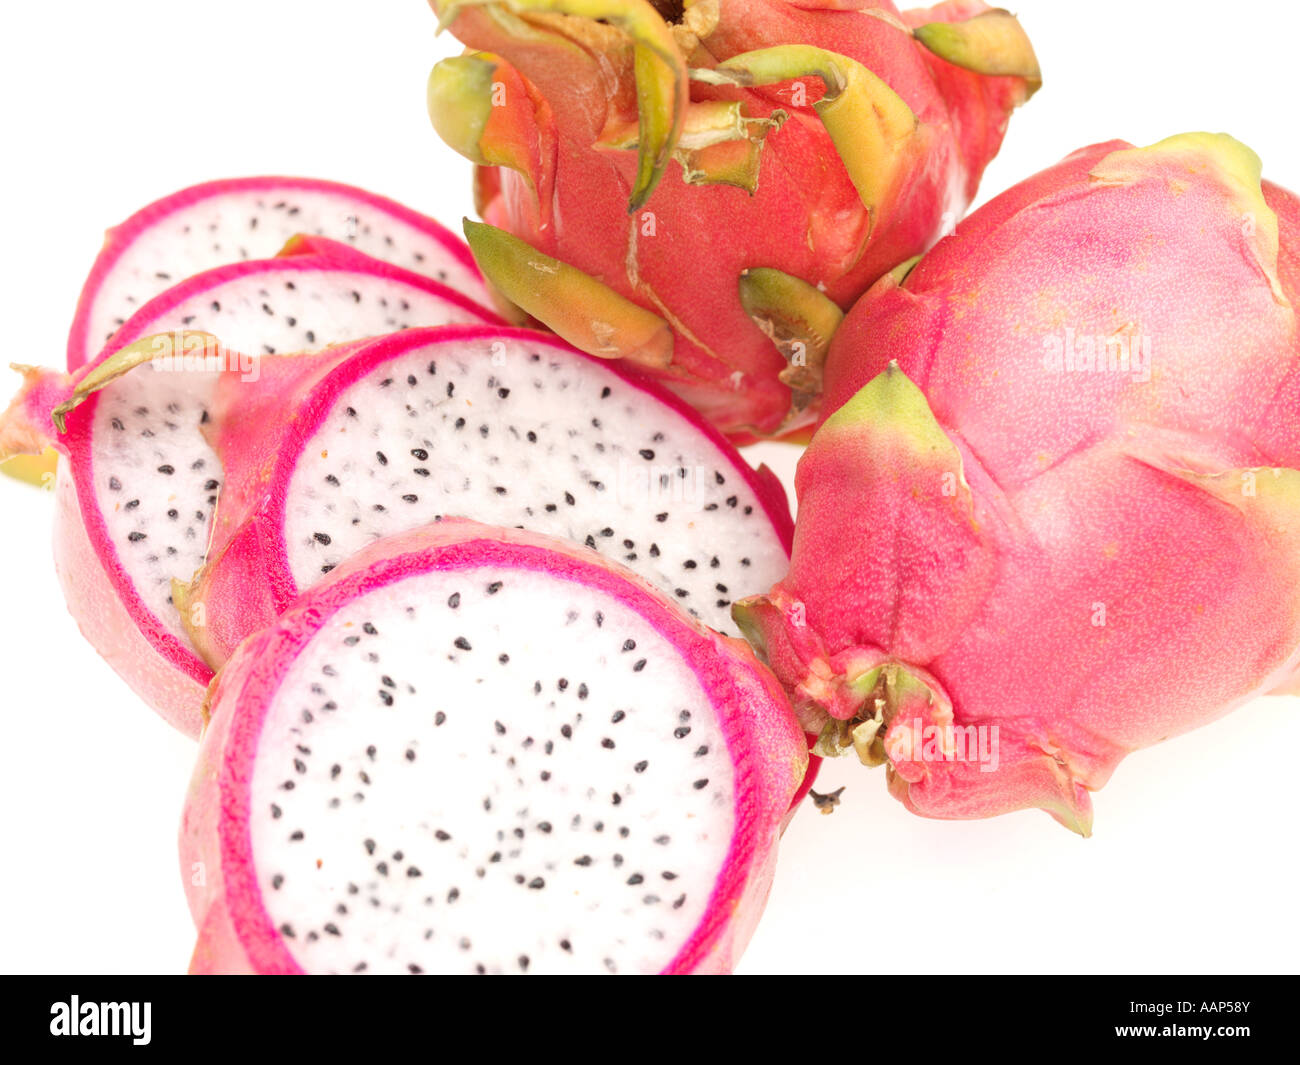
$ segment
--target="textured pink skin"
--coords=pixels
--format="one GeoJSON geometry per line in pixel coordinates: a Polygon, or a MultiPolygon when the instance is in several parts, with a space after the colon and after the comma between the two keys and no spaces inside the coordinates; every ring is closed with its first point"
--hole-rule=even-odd
{"type": "Polygon", "coordinates": [[[434,342],[457,344],[489,337],[521,340],[555,349],[565,357],[594,361],[645,392],[649,403],[665,406],[680,414],[714,444],[756,494],[782,544],[788,551],[794,529],[782,486],[768,468],[752,469],[718,431],[688,406],[653,383],[616,364],[580,353],[551,335],[521,329],[451,326],[433,330],[412,329],[377,340],[328,366],[327,371],[294,382],[292,391],[269,379],[251,388],[229,376],[214,411],[214,444],[228,477],[208,558],[216,561],[200,596],[207,604],[208,658],[218,666],[248,634],[267,625],[301,593],[291,573],[283,529],[289,485],[300,455],[333,407],[340,392],[391,359],[434,342]],[[248,403],[261,403],[264,397],[277,396],[282,418],[275,422],[249,415],[248,403]],[[247,425],[262,423],[268,431],[258,434],[248,432],[247,425]]]}
{"type": "Polygon", "coordinates": [[[665,971],[669,973],[723,973],[731,970],[749,940],[770,888],[781,821],[805,771],[806,745],[779,686],[743,643],[719,635],[691,620],[649,584],[620,567],[565,541],[458,520],[450,520],[379,542],[341,566],[299,600],[273,626],[250,637],[221,672],[212,689],[212,722],[204,737],[185,808],[180,835],[181,868],[191,909],[200,933],[191,964],[191,973],[297,973],[302,972],[263,910],[249,831],[249,790],[261,732],[269,708],[296,654],[334,613],[353,598],[415,574],[485,564],[542,572],[611,594],[645,618],[682,652],[720,712],[737,779],[737,828],[706,915],[665,971]],[[204,871],[202,885],[194,885],[196,867],[204,871]]]}
{"type": "Polygon", "coordinates": [[[480,276],[467,247],[462,240],[435,221],[396,202],[353,186],[323,180],[277,176],[258,176],[214,181],[192,186],[151,203],[106,233],[105,242],[87,278],[79,298],[67,344],[67,369],[73,372],[92,360],[98,347],[87,335],[93,305],[101,287],[127,249],[146,233],[174,212],[205,199],[235,192],[273,191],[277,189],[324,192],[348,200],[425,232],[446,249],[450,256],[474,276],[480,276]]]}
{"type": "MultiPolygon", "coordinates": [[[[790,86],[744,91],[692,82],[692,100],[742,99],[750,116],[766,117],[778,108],[791,112],[788,122],[765,141],[758,188],[753,197],[738,187],[687,185],[674,161],[642,210],[629,217],[627,205],[636,165],[635,153],[593,147],[610,113],[631,116],[630,86],[618,82],[617,65],[563,56],[506,34],[478,8],[465,9],[452,28],[467,45],[503,56],[540,91],[552,111],[521,116],[536,128],[535,171],[527,176],[501,167],[479,187],[491,197],[482,210],[485,220],[603,281],[615,291],[669,319],[676,327],[673,363],[654,374],[739,442],[806,429],[815,420],[816,405],[790,420],[790,390],[776,378],[786,361],[745,313],[738,298],[737,281],[747,267],[774,267],[818,285],[845,309],[884,272],[928,247],[971,201],[984,169],[1001,144],[1011,110],[1026,97],[1022,79],[981,77],[936,59],[903,30],[868,12],[899,18],[889,0],[841,4],[776,0],[722,0],[719,26],[689,62],[705,67],[746,51],[781,44],[806,43],[847,55],[877,74],[905,100],[929,131],[929,145],[912,164],[900,202],[886,205],[871,233],[865,209],[811,103],[822,91],[818,78],[804,78],[810,106],[793,109],[790,86]],[[647,211],[654,214],[656,236],[638,236],[647,211]],[[637,284],[629,277],[628,258],[636,262],[637,284]]],[[[912,23],[947,20],[987,9],[981,2],[963,2],[909,15],[912,23]]],[[[534,106],[516,93],[520,108],[534,106]]]]}
{"type": "MultiPolygon", "coordinates": [[[[128,344],[151,335],[177,304],[232,280],[257,275],[280,280],[319,271],[332,272],[344,269],[383,277],[436,296],[457,311],[475,315],[488,324],[501,320],[463,295],[431,279],[366,256],[338,243],[313,238],[311,252],[219,267],[190,278],[147,303],[123,325],[97,358],[72,376],[45,370],[25,384],[20,400],[0,421],[0,443],[20,430],[28,437],[28,449],[51,444],[68,458],[60,467],[59,482],[71,481],[60,499],[55,534],[62,582],[69,607],[89,641],[113,667],[162,717],[192,737],[200,735],[202,697],[213,672],[188,644],[172,634],[142,601],[121,563],[96,500],[92,429],[99,394],[92,394],[67,416],[65,434],[55,434],[49,416],[51,409],[70,395],[74,383],[128,344]],[[73,493],[80,506],[68,502],[73,493]]],[[[282,361],[297,373],[324,368],[345,357],[352,346],[343,345],[315,354],[282,361]]],[[[259,363],[269,379],[281,379],[282,359],[264,356],[259,363]]],[[[259,421],[266,422],[273,411],[258,411],[259,421]]]]}
{"type": "Polygon", "coordinates": [[[799,517],[790,575],[754,606],[761,641],[808,728],[855,714],[860,701],[842,682],[858,661],[898,661],[931,680],[941,699],[922,719],[937,722],[948,699],[957,724],[999,726],[1002,769],[982,774],[973,762],[892,760],[890,788],[912,811],[932,817],[980,817],[1036,805],[1086,834],[1091,819],[1090,797],[1127,753],[1214,720],[1254,695],[1296,687],[1300,659],[1300,500],[1290,499],[1291,516],[1257,518],[1184,475],[1265,467],[1300,469],[1300,346],[1295,307],[1300,294],[1300,201],[1265,182],[1264,195],[1280,221],[1279,300],[1245,234],[1242,204],[1203,162],[1165,155],[1139,181],[1107,186],[1090,177],[1123,141],[1085,148],[992,201],[925,257],[901,287],[886,277],[853,309],[831,347],[826,378],[826,411],[835,412],[894,362],[921,391],[939,427],[960,456],[970,502],[939,492],[944,456],[890,420],[819,432],[798,468],[799,517]],[[1151,379],[1113,371],[1048,375],[1043,360],[1049,336],[1108,334],[1127,324],[1132,335],[1152,337],[1151,379]],[[1105,625],[1093,623],[1097,603],[1106,607],[1105,625]]]}
{"type": "Polygon", "coordinates": [[[77,499],[75,483],[67,475],[67,463],[60,463],[55,485],[54,560],[68,609],[84,635],[117,674],[173,727],[196,738],[203,724],[200,709],[211,673],[173,641],[160,641],[158,631],[142,627],[118,594],[101,556],[88,538],[77,499]]]}

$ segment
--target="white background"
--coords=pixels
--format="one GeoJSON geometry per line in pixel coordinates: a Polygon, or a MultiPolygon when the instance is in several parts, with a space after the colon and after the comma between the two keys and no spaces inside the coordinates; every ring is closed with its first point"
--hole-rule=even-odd
{"type": "MultiPolygon", "coordinates": [[[[1295,971],[1300,940],[1295,782],[1300,736],[1300,699],[1267,699],[1198,732],[1128,758],[1096,799],[1096,835],[1082,841],[1037,811],[972,823],[924,822],[888,796],[882,775],[844,761],[824,769],[821,789],[848,784],[844,804],[832,818],[803,812],[786,837],[774,895],[741,971],[818,974],[918,972],[1295,971]]],[[[123,1],[27,4],[8,10],[0,63],[3,228],[2,285],[5,361],[60,365],[75,298],[105,229],[151,199],[199,180],[250,173],[298,173],[349,181],[391,195],[454,225],[470,210],[467,164],[437,143],[424,114],[423,83],[434,58],[455,51],[421,1],[227,0],[221,4],[123,1]]],[[[176,860],[175,835],[194,747],[144,708],[80,638],[61,601],[49,557],[49,498],[0,478],[0,818],[0,971],[180,972],[194,941],[176,860]]],[[[986,174],[982,200],[1084,144],[1117,137],[1144,144],[1190,128],[1229,131],[1258,150],[1272,179],[1300,190],[1294,83],[1300,4],[1021,0],[1017,9],[1043,61],[1046,86],[1014,119],[1005,149],[986,174]]],[[[754,451],[789,479],[797,452],[768,444],[754,451]]]]}

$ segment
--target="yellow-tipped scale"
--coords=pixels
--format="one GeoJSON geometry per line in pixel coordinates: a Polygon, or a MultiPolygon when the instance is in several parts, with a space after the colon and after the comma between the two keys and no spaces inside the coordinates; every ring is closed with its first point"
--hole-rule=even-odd
{"type": "Polygon", "coordinates": [[[674,338],[667,321],[637,305],[588,274],[540,252],[522,240],[491,225],[464,220],[465,235],[481,271],[501,295],[580,350],[605,358],[620,358],[661,369],[671,362],[674,338]]]}

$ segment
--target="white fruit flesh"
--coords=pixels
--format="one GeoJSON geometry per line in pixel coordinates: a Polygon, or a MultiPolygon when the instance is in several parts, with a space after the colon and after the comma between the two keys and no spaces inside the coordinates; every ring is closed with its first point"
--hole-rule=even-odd
{"type": "MultiPolygon", "coordinates": [[[[174,635],[185,637],[171,600],[171,580],[189,581],[203,563],[214,506],[223,476],[219,461],[202,434],[202,425],[217,372],[163,362],[142,366],[100,391],[93,423],[94,485],[112,543],[129,582],[136,588],[145,607],[174,635]]],[[[132,342],[141,335],[196,328],[215,334],[229,351],[250,355],[323,347],[413,326],[481,321],[476,313],[419,288],[373,274],[347,270],[268,270],[208,289],[144,324],[132,322],[132,342]]]]}
{"type": "Polygon", "coordinates": [[[269,705],[251,783],[251,842],[263,904],[298,964],[315,972],[657,972],[670,963],[705,913],[713,886],[728,857],[735,817],[732,765],[715,712],[695,675],[661,634],[620,600],[545,572],[477,566],[408,578],[347,603],[304,647],[269,705]]]}
{"type": "Polygon", "coordinates": [[[593,548],[650,579],[693,615],[720,631],[734,632],[729,613],[733,600],[761,591],[783,576],[788,563],[782,546],[752,487],[718,446],[685,416],[660,404],[604,366],[545,345],[489,338],[429,346],[397,356],[339,392],[325,421],[304,446],[290,481],[285,532],[290,568],[299,589],[306,589],[337,564],[374,540],[451,515],[559,536],[593,548]]]}
{"type": "Polygon", "coordinates": [[[86,356],[92,356],[136,310],[158,293],[203,270],[228,263],[274,256],[292,236],[299,234],[321,235],[347,243],[358,250],[438,280],[476,299],[485,299],[482,281],[431,234],[363,202],[332,193],[290,188],[234,190],[203,198],[170,213],[141,233],[116,261],[97,292],[88,319],[86,356]]]}

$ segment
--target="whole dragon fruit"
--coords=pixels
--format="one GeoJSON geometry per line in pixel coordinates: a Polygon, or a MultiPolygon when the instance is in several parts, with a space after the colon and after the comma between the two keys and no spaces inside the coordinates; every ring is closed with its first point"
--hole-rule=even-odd
{"type": "Polygon", "coordinates": [[[923,250],[963,212],[1004,134],[1010,114],[1041,82],[1033,49],[1014,17],[975,0],[961,0],[901,15],[885,0],[557,0],[430,0],[444,23],[476,52],[440,62],[428,81],[433,125],[450,145],[476,163],[476,199],[486,224],[466,225],[479,266],[507,299],[588,353],[628,359],[659,378],[734,438],[797,434],[815,422],[824,346],[778,351],[765,337],[812,333],[825,341],[846,308],[886,271],[923,250]]]}
{"type": "Polygon", "coordinates": [[[1294,686],[1300,657],[1300,365],[1296,313],[1300,289],[1300,200],[1262,181],[1255,153],[1225,135],[1188,134],[1140,150],[1119,141],[1086,148],[990,202],[905,275],[884,277],[849,314],[828,355],[826,418],[797,469],[798,517],[791,573],[767,594],[736,605],[735,616],[789,689],[805,727],[820,732],[820,753],[854,750],[867,765],[886,764],[890,790],[917,814],[964,819],[1038,806],[1084,835],[1091,829],[1090,797],[1127,753],[1212,721],[1252,696],[1294,686]]]}

